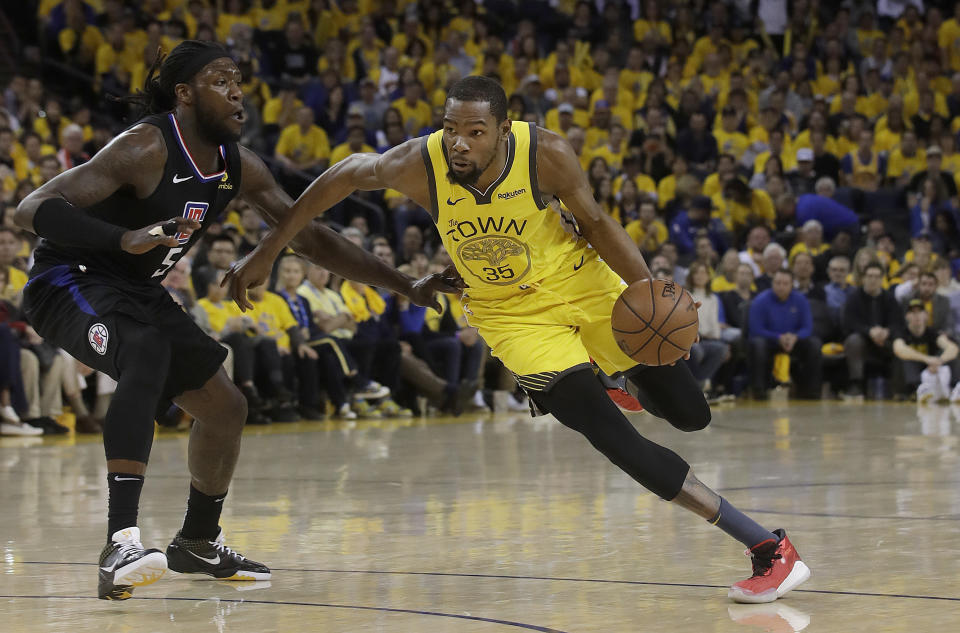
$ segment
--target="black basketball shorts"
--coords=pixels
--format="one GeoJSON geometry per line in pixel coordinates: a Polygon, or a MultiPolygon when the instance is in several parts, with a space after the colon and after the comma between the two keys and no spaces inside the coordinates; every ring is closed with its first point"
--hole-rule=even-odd
{"type": "MultiPolygon", "coordinates": [[[[160,285],[149,283],[137,284],[116,277],[88,272],[84,266],[73,264],[60,264],[46,267],[35,266],[24,289],[23,307],[28,321],[43,338],[65,350],[80,362],[119,381],[121,372],[117,364],[118,352],[133,329],[139,325],[155,327],[170,347],[171,358],[163,389],[161,402],[171,400],[182,393],[200,388],[218,371],[226,356],[226,349],[203,332],[160,285]]],[[[140,362],[151,364],[151,359],[143,358],[140,362]]]]}

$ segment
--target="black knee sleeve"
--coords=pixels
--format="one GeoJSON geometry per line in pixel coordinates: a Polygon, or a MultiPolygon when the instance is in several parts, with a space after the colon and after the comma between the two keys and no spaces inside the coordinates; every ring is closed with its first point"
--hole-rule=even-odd
{"type": "Polygon", "coordinates": [[[666,420],[678,430],[689,432],[702,430],[708,426],[712,418],[710,407],[685,362],[681,361],[672,366],[648,367],[640,367],[626,373],[627,390],[643,405],[645,410],[655,416],[666,420]]]}
{"type": "Polygon", "coordinates": [[[583,434],[591,444],[612,462],[645,487],[668,501],[678,495],[690,466],[674,452],[643,437],[624,416],[607,395],[599,381],[590,369],[582,369],[571,373],[558,380],[548,392],[536,391],[528,393],[539,407],[551,413],[564,425],[583,434]]]}
{"type": "Polygon", "coordinates": [[[124,459],[146,463],[150,453],[154,431],[155,414],[166,383],[170,360],[170,344],[157,328],[124,317],[117,319],[118,347],[116,359],[118,383],[105,418],[103,438],[107,460],[124,459]]]}

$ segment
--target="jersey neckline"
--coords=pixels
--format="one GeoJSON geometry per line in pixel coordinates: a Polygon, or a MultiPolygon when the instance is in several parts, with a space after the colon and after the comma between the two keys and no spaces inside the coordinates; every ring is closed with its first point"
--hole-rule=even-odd
{"type": "MultiPolygon", "coordinates": [[[[508,149],[506,160],[502,171],[496,180],[489,185],[483,193],[476,188],[470,185],[461,186],[473,196],[477,205],[486,204],[490,204],[492,200],[492,195],[500,184],[506,179],[512,168],[514,161],[516,149],[516,139],[513,131],[511,130],[508,137],[508,149]]],[[[440,144],[443,154],[445,162],[449,165],[449,159],[446,147],[442,138],[440,144]]]]}
{"type": "Polygon", "coordinates": [[[218,146],[222,158],[224,167],[221,171],[213,174],[203,174],[199,169],[191,153],[184,140],[175,116],[171,111],[168,116],[172,124],[179,147],[193,170],[198,179],[202,182],[209,182],[223,177],[226,173],[226,163],[227,163],[225,150],[223,145],[218,146]]]}

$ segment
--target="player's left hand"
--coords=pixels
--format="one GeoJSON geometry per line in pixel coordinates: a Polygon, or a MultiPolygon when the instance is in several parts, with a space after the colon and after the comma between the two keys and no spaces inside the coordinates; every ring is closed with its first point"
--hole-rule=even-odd
{"type": "Polygon", "coordinates": [[[188,238],[195,231],[201,229],[201,224],[196,220],[183,217],[175,217],[165,221],[155,223],[140,229],[126,231],[121,238],[120,247],[125,252],[133,254],[143,254],[158,246],[177,247],[180,243],[176,236],[181,233],[188,238]]]}
{"type": "MultiPolygon", "coordinates": [[[[691,356],[691,352],[689,351],[681,358],[686,361],[689,360],[691,356]]],[[[697,300],[694,304],[698,310],[703,304],[697,300]]],[[[699,332],[694,343],[698,343],[700,341],[700,337],[699,332]]],[[[674,365],[677,363],[675,362],[670,365],[674,365]]]]}
{"type": "Polygon", "coordinates": [[[442,312],[442,307],[435,297],[438,292],[460,296],[466,285],[462,278],[453,266],[448,266],[441,272],[428,275],[414,282],[406,295],[412,302],[419,306],[432,308],[438,312],[442,312]]]}

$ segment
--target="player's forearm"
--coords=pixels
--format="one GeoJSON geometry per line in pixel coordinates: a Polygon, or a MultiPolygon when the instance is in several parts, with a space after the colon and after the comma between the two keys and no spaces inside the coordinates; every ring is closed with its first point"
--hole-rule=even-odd
{"type": "Polygon", "coordinates": [[[311,222],[308,226],[300,231],[289,244],[293,250],[310,261],[342,277],[369,285],[380,287],[404,295],[408,294],[414,279],[387,265],[370,253],[360,248],[320,222],[311,222]]]}
{"type": "Polygon", "coordinates": [[[41,237],[48,239],[57,244],[73,247],[106,250],[120,250],[123,236],[127,229],[101,220],[85,213],[60,196],[52,194],[39,194],[35,196],[28,196],[17,208],[14,218],[17,225],[41,237]]]}
{"type": "Polygon", "coordinates": [[[607,264],[628,284],[653,277],[637,246],[623,229],[609,216],[603,214],[596,220],[579,223],[583,235],[607,264]]]}
{"type": "Polygon", "coordinates": [[[289,242],[315,218],[347,197],[361,185],[362,170],[369,159],[355,159],[351,156],[328,169],[309,186],[261,243],[261,247],[273,256],[278,255],[289,242]]]}

